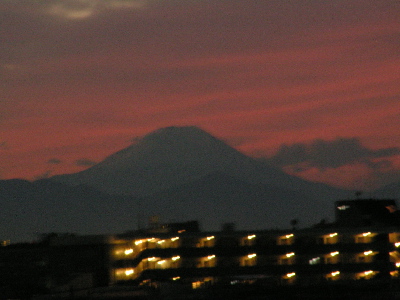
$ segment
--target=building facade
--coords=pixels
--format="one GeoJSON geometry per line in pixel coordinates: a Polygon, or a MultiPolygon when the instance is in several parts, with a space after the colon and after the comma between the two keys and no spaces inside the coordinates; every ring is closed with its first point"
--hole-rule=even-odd
{"type": "Polygon", "coordinates": [[[117,235],[86,236],[64,235],[55,236],[40,245],[6,245],[0,248],[0,283],[3,290],[12,288],[11,284],[22,278],[21,284],[27,285],[26,272],[27,268],[32,270],[30,278],[41,278],[32,283],[49,292],[67,292],[75,290],[88,290],[101,286],[159,286],[166,283],[183,285],[193,290],[220,284],[230,285],[253,284],[271,287],[302,287],[319,286],[332,283],[369,283],[395,284],[400,286],[400,225],[396,203],[392,200],[366,200],[339,201],[335,203],[336,222],[327,224],[323,223],[310,228],[283,230],[240,231],[234,230],[234,226],[225,226],[222,231],[208,232],[200,231],[197,221],[159,225],[153,222],[149,229],[117,235]]]}
{"type": "Polygon", "coordinates": [[[220,281],[239,282],[249,282],[262,281],[278,285],[310,285],[327,281],[350,280],[390,279],[398,277],[400,268],[400,228],[388,228],[365,227],[356,229],[340,228],[309,229],[294,231],[225,232],[211,232],[171,234],[156,234],[131,238],[115,238],[112,243],[110,279],[113,284],[128,282],[139,284],[154,281],[184,281],[192,283],[193,288],[220,281]]]}

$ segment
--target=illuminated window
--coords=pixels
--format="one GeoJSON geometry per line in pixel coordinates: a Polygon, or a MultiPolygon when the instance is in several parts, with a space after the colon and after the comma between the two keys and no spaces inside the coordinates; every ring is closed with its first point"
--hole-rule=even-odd
{"type": "Polygon", "coordinates": [[[366,271],[362,272],[356,274],[356,279],[370,279],[376,276],[379,272],[371,270],[366,271]]]}
{"type": "Polygon", "coordinates": [[[390,262],[394,263],[396,267],[396,268],[400,268],[400,253],[397,251],[393,251],[389,253],[390,262]]]}
{"type": "Polygon", "coordinates": [[[196,289],[211,285],[213,282],[213,278],[211,277],[206,277],[201,280],[193,282],[192,283],[192,289],[196,289]]]}
{"type": "Polygon", "coordinates": [[[394,244],[395,247],[398,248],[400,247],[400,233],[396,232],[392,232],[394,233],[390,233],[388,237],[389,237],[389,242],[394,244]]]}
{"type": "Polygon", "coordinates": [[[122,268],[118,269],[115,269],[114,272],[115,276],[115,280],[118,281],[131,280],[135,278],[135,270],[132,268],[122,268]]]}
{"type": "Polygon", "coordinates": [[[169,246],[171,248],[178,248],[180,245],[180,238],[178,237],[174,237],[170,239],[169,246]]]}
{"type": "Polygon", "coordinates": [[[158,260],[159,261],[162,259],[158,257],[150,257],[142,260],[143,264],[143,268],[146,269],[156,269],[160,267],[160,264],[158,264],[158,260]]]}
{"type": "Polygon", "coordinates": [[[3,240],[1,241],[0,242],[0,246],[2,246],[2,247],[10,245],[10,240],[3,240]]]}
{"type": "Polygon", "coordinates": [[[376,235],[376,233],[366,232],[363,233],[355,235],[355,242],[358,243],[371,243],[376,235]]]}
{"type": "Polygon", "coordinates": [[[294,234],[289,234],[285,235],[278,237],[277,242],[278,245],[292,245],[294,242],[294,234]]]}
{"type": "Polygon", "coordinates": [[[328,254],[324,255],[324,263],[327,264],[336,264],[340,262],[340,253],[337,251],[335,251],[328,254]]]}
{"type": "Polygon", "coordinates": [[[321,262],[321,258],[319,257],[313,257],[315,258],[311,258],[309,261],[309,264],[312,265],[320,264],[321,262]]]}
{"type": "Polygon", "coordinates": [[[124,252],[125,255],[129,255],[133,253],[134,252],[132,248],[128,249],[127,248],[124,252]]]}
{"type": "Polygon", "coordinates": [[[325,275],[325,278],[329,280],[339,280],[340,278],[340,271],[334,271],[330,273],[325,275]]]}
{"type": "Polygon", "coordinates": [[[325,244],[334,244],[338,243],[339,239],[339,237],[338,233],[334,232],[336,233],[332,233],[321,236],[322,243],[325,244]]]}
{"type": "Polygon", "coordinates": [[[197,243],[197,247],[213,247],[215,244],[215,237],[213,236],[207,236],[209,237],[202,238],[200,239],[198,245],[197,243]]]}
{"type": "Polygon", "coordinates": [[[391,277],[398,278],[399,276],[399,271],[395,270],[397,271],[391,271],[390,273],[391,277]]]}
{"type": "Polygon", "coordinates": [[[295,282],[296,274],[295,272],[292,272],[285,274],[282,276],[283,282],[283,283],[290,284],[294,283],[295,282]]]}
{"type": "Polygon", "coordinates": [[[350,205],[341,205],[336,208],[339,210],[346,210],[350,208],[350,205]]]}
{"type": "Polygon", "coordinates": [[[279,256],[278,260],[278,264],[283,265],[290,265],[294,264],[295,260],[295,254],[294,252],[290,252],[283,255],[279,256]]]}
{"type": "Polygon", "coordinates": [[[251,246],[255,244],[256,236],[257,235],[251,234],[253,235],[249,235],[241,239],[241,245],[244,246],[251,246]]]}
{"type": "Polygon", "coordinates": [[[198,262],[198,263],[197,267],[201,267],[199,268],[206,267],[215,267],[216,265],[216,256],[214,255],[208,255],[210,256],[200,258],[198,262]]]}
{"type": "Polygon", "coordinates": [[[192,289],[196,289],[201,288],[202,284],[202,282],[200,281],[195,281],[197,282],[192,282],[192,289]]]}
{"type": "Polygon", "coordinates": [[[256,265],[257,261],[257,255],[254,253],[250,254],[248,254],[248,255],[241,258],[240,263],[241,266],[252,266],[256,265]]]}
{"type": "Polygon", "coordinates": [[[366,250],[368,251],[365,251],[356,255],[356,262],[361,263],[369,263],[373,262],[374,254],[375,256],[378,252],[370,250],[366,250]]]}
{"type": "Polygon", "coordinates": [[[178,268],[180,266],[180,262],[181,258],[180,256],[173,256],[170,260],[170,262],[169,267],[172,268],[178,268]]]}

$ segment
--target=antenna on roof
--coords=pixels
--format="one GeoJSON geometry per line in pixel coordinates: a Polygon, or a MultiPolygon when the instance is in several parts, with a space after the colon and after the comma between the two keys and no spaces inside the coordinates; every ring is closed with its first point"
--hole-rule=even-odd
{"type": "Polygon", "coordinates": [[[360,200],[360,198],[363,193],[362,191],[357,191],[356,190],[355,195],[358,201],[359,198],[360,200]]]}

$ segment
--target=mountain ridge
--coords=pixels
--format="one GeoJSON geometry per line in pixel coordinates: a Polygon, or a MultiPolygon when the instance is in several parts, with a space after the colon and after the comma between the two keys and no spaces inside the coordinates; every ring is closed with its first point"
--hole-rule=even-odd
{"type": "MultiPolygon", "coordinates": [[[[245,155],[204,131],[196,127],[168,127],[149,133],[138,142],[109,156],[102,162],[86,170],[77,173],[60,175],[32,182],[24,180],[0,180],[0,203],[4,209],[0,213],[0,238],[17,240],[28,236],[27,230],[36,233],[56,231],[63,232],[95,233],[118,232],[135,229],[144,220],[158,214],[163,222],[178,221],[199,220],[202,228],[206,230],[219,230],[224,222],[235,223],[239,229],[249,229],[288,228],[291,219],[298,219],[301,227],[311,226],[323,219],[333,221],[335,200],[353,198],[354,191],[343,190],[320,183],[311,182],[289,175],[266,164],[245,155]]],[[[395,192],[397,185],[391,185],[389,192],[395,192]]],[[[384,194],[382,190],[374,196],[384,194]]]]}
{"type": "MultiPolygon", "coordinates": [[[[147,196],[162,190],[179,186],[186,182],[191,182],[211,173],[220,172],[240,178],[253,183],[275,185],[283,187],[288,184],[294,189],[304,189],[304,186],[310,186],[309,182],[294,176],[288,175],[281,171],[242,153],[197,127],[191,126],[187,127],[168,127],[156,130],[146,135],[138,142],[109,156],[97,165],[78,173],[53,176],[51,179],[73,185],[85,184],[110,193],[143,196],[147,196]]],[[[311,186],[317,186],[321,189],[332,189],[323,183],[312,183],[311,186]]]]}

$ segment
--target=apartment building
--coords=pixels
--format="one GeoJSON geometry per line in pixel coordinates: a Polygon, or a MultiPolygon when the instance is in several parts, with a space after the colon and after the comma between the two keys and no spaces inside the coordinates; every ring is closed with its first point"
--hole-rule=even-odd
{"type": "Polygon", "coordinates": [[[112,241],[110,280],[114,284],[131,282],[135,284],[140,284],[161,281],[179,281],[191,283],[193,288],[222,281],[231,283],[248,282],[262,282],[278,285],[314,285],[318,283],[331,281],[368,280],[389,280],[399,277],[400,265],[400,221],[394,200],[383,200],[366,199],[339,201],[335,202],[336,222],[331,224],[321,224],[312,228],[292,230],[239,231],[229,230],[214,232],[187,231],[184,226],[167,232],[154,232],[138,235],[115,236],[112,241]]]}
{"type": "Polygon", "coordinates": [[[281,285],[299,284],[304,285],[327,281],[385,279],[395,278],[399,276],[400,264],[400,228],[361,227],[363,228],[337,228],[309,229],[294,231],[225,232],[207,232],[172,234],[156,234],[131,238],[115,238],[113,242],[110,275],[112,283],[132,282],[137,284],[158,281],[181,281],[190,282],[194,288],[220,281],[228,281],[232,283],[261,281],[281,285]]]}
{"type": "MultiPolygon", "coordinates": [[[[68,289],[78,286],[89,289],[96,286],[141,285],[159,286],[164,283],[179,283],[193,289],[197,289],[219,283],[231,285],[242,284],[257,284],[265,286],[314,286],[331,282],[343,283],[356,282],[381,283],[400,282],[400,217],[394,200],[383,200],[365,199],[339,201],[335,202],[336,218],[335,223],[323,223],[303,229],[245,231],[234,230],[234,226],[225,226],[222,231],[206,232],[201,231],[196,221],[182,223],[164,224],[152,223],[150,228],[112,236],[77,236],[71,235],[57,236],[46,244],[39,247],[45,256],[42,269],[52,271],[41,275],[51,290],[60,290],[60,284],[68,289]],[[79,282],[78,278],[85,278],[84,282],[79,282]],[[74,284],[67,279],[75,280],[74,284]]],[[[12,269],[13,265],[8,259],[10,253],[18,253],[23,256],[23,249],[7,246],[1,248],[0,261],[8,261],[7,269],[12,269]]]]}

